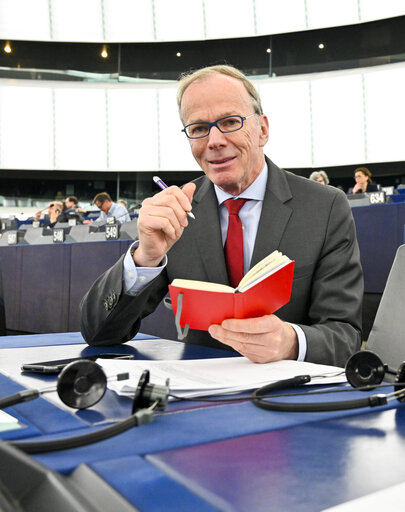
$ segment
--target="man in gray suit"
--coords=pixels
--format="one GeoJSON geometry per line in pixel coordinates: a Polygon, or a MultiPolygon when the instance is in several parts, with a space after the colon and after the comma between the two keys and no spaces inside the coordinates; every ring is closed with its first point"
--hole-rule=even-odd
{"type": "Polygon", "coordinates": [[[259,95],[253,85],[241,72],[229,66],[213,66],[183,77],[179,84],[178,99],[180,114],[194,157],[206,174],[181,188],[170,187],[143,202],[138,221],[139,239],[121,259],[95,282],[81,303],[82,333],[90,345],[116,344],[130,340],[138,331],[141,319],[153,311],[167,292],[169,283],[175,278],[192,279],[229,284],[223,250],[228,222],[228,213],[223,201],[229,198],[248,198],[239,214],[243,226],[244,272],[276,248],[296,262],[291,300],[273,315],[247,319],[227,319],[220,325],[211,325],[208,332],[190,330],[185,342],[235,350],[256,363],[292,359],[343,366],[348,357],[360,347],[363,282],[354,223],[346,196],[340,190],[311,181],[280,169],[264,155],[263,148],[269,137],[268,118],[263,114],[259,95]],[[196,220],[189,219],[186,212],[192,210],[196,220]]]}

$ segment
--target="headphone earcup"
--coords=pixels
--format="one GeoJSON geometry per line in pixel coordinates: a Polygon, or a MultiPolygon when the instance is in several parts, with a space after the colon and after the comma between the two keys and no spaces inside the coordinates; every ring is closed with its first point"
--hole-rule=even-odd
{"type": "Polygon", "coordinates": [[[89,360],[83,359],[68,364],[62,371],[59,376],[57,383],[57,391],[61,401],[70,407],[78,409],[84,409],[96,404],[104,395],[107,387],[107,380],[104,372],[98,364],[89,360]]]}
{"type": "Polygon", "coordinates": [[[352,355],[348,360],[345,367],[346,377],[349,383],[355,388],[366,386],[380,385],[385,375],[385,367],[379,356],[373,352],[365,350],[362,350],[352,355]]]}

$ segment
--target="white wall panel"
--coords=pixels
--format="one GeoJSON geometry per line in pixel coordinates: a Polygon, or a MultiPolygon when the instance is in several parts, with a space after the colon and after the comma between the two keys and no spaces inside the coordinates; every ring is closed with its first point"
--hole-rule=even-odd
{"type": "Polygon", "coordinates": [[[405,15],[405,4],[404,0],[357,0],[359,1],[361,20],[364,22],[393,17],[405,15]]]}
{"type": "Polygon", "coordinates": [[[308,80],[288,81],[284,79],[274,79],[256,82],[262,99],[263,110],[269,120],[269,141],[265,148],[265,153],[276,163],[285,167],[311,167],[312,163],[311,146],[311,126],[309,84],[308,80]]]}
{"type": "Polygon", "coordinates": [[[48,0],[0,0],[0,39],[33,40],[50,40],[51,38],[48,0]]]}
{"type": "Polygon", "coordinates": [[[104,0],[104,6],[105,34],[106,41],[114,42],[150,42],[155,40],[152,4],[150,0],[104,0]]]}
{"type": "Polygon", "coordinates": [[[92,42],[103,41],[104,37],[103,29],[101,0],[51,0],[52,30],[53,40],[58,41],[71,41],[92,42]]]}
{"type": "Polygon", "coordinates": [[[52,120],[52,89],[43,87],[32,87],[16,86],[12,87],[0,86],[0,167],[7,169],[20,169],[53,170],[53,143],[52,120]]]}
{"type": "Polygon", "coordinates": [[[158,126],[157,103],[157,88],[137,88],[116,88],[108,91],[108,124],[109,156],[109,168],[114,171],[125,171],[154,170],[158,169],[158,126]]]}
{"type": "Polygon", "coordinates": [[[56,169],[83,170],[107,170],[106,118],[106,94],[103,88],[75,88],[55,88],[55,163],[56,169]]]}
{"type": "Polygon", "coordinates": [[[363,107],[362,78],[360,73],[347,76],[333,76],[311,81],[312,96],[313,147],[314,167],[352,164],[364,162],[366,157],[364,149],[364,122],[363,107]]]}
{"type": "Polygon", "coordinates": [[[194,0],[0,0],[0,39],[112,42],[173,41],[246,37],[352,24],[405,15],[405,0],[194,0]]]}
{"type": "Polygon", "coordinates": [[[160,146],[160,169],[177,171],[180,170],[197,170],[200,169],[192,156],[189,143],[185,134],[181,131],[183,126],[179,118],[176,99],[176,85],[170,87],[166,87],[159,90],[160,146]]]}
{"type": "Polygon", "coordinates": [[[308,29],[315,29],[327,26],[339,26],[359,23],[362,20],[359,18],[358,5],[358,0],[341,0],[337,1],[313,0],[306,0],[308,20],[308,29]]]}
{"type": "Polygon", "coordinates": [[[256,0],[255,5],[256,13],[257,33],[263,35],[305,30],[307,28],[306,23],[305,0],[284,0],[281,2],[278,0],[256,0]]]}
{"type": "Polygon", "coordinates": [[[365,83],[365,97],[367,128],[367,155],[369,161],[396,161],[405,160],[405,98],[404,94],[405,88],[405,66],[394,67],[385,71],[370,71],[364,75],[365,83]]]}
{"type": "Polygon", "coordinates": [[[202,0],[155,0],[156,41],[174,41],[201,40],[205,39],[204,27],[203,8],[202,0]]]}
{"type": "Polygon", "coordinates": [[[222,38],[245,37],[255,35],[254,12],[252,0],[205,0],[206,26],[206,35],[208,39],[222,38]]]}
{"type": "MultiPolygon", "coordinates": [[[[28,81],[0,80],[0,169],[115,170],[198,170],[178,116],[176,100],[176,83],[97,84],[74,82],[68,85],[64,82],[28,81]]],[[[405,63],[356,70],[260,79],[255,81],[262,97],[263,107],[270,124],[270,139],[264,151],[281,167],[316,167],[346,165],[374,162],[405,160],[405,150],[403,120],[405,116],[405,63]]]]}

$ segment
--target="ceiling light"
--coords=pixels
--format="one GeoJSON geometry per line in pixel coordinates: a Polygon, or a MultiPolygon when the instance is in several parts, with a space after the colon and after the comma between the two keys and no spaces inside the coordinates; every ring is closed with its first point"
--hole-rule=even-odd
{"type": "Polygon", "coordinates": [[[10,44],[9,41],[7,41],[3,48],[3,51],[8,54],[12,53],[12,49],[10,44]]]}
{"type": "Polygon", "coordinates": [[[318,46],[319,49],[324,49],[325,47],[324,43],[319,43],[318,46]]]}
{"type": "Polygon", "coordinates": [[[100,54],[102,58],[107,59],[109,55],[107,50],[107,46],[105,45],[104,45],[100,54]]]}
{"type": "Polygon", "coordinates": [[[267,48],[266,51],[267,53],[271,53],[271,48],[267,48]]]}
{"type": "Polygon", "coordinates": [[[177,57],[181,57],[181,52],[177,52],[176,55],[177,57]]]}

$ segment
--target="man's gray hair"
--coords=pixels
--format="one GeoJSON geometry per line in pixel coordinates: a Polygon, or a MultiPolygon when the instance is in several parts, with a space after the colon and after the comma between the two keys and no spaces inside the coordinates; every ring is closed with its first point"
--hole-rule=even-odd
{"type": "Polygon", "coordinates": [[[184,92],[191,83],[215,74],[223,74],[238,79],[242,82],[250,97],[253,105],[254,112],[260,115],[263,113],[260,96],[254,85],[241,71],[234,67],[229,65],[217,65],[213,66],[205,67],[198,70],[184,73],[181,76],[178,84],[177,101],[181,118],[181,103],[184,92]]]}

